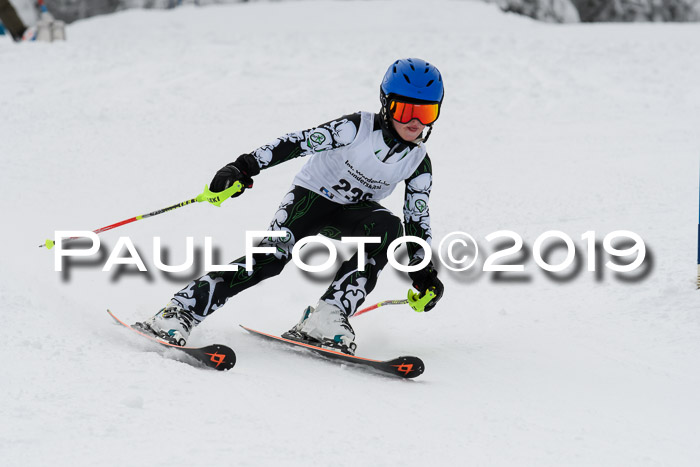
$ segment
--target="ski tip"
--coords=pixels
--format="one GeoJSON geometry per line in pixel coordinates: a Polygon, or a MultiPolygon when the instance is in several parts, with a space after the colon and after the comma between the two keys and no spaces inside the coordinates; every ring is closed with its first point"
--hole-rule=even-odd
{"type": "Polygon", "coordinates": [[[420,358],[411,356],[402,356],[387,362],[394,370],[394,374],[403,378],[409,378],[407,379],[415,378],[423,374],[425,367],[424,363],[420,358]]]}
{"type": "Polygon", "coordinates": [[[203,354],[203,358],[200,359],[205,365],[213,369],[221,371],[229,370],[235,366],[236,362],[236,354],[230,347],[219,344],[215,344],[199,349],[203,354]]]}

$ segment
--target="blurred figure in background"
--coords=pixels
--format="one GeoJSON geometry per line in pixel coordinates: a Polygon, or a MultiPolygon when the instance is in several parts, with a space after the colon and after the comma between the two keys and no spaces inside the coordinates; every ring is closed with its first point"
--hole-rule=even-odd
{"type": "Polygon", "coordinates": [[[5,27],[12,37],[14,41],[21,41],[24,34],[27,28],[17,14],[15,9],[9,1],[10,0],[0,0],[0,20],[5,26],[5,27]]]}

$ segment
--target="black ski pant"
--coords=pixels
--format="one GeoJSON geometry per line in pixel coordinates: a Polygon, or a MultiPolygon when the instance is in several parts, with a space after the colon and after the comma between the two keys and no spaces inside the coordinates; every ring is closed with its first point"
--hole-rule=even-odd
{"type": "Polygon", "coordinates": [[[238,265],[237,271],[219,271],[211,272],[193,281],[172,298],[172,303],[189,310],[200,321],[225,304],[228,299],[265,279],[279,274],[292,258],[292,250],[297,240],[319,234],[338,241],[342,237],[379,237],[381,242],[365,244],[365,267],[359,271],[357,253],[350,259],[342,263],[333,280],[321,299],[336,306],[351,317],[375,286],[379,274],[387,263],[387,250],[392,241],[402,236],[403,226],[400,219],[376,202],[366,201],[348,205],[337,204],[320,195],[295,185],[284,197],[268,230],[287,232],[287,236],[282,238],[265,237],[258,246],[274,247],[276,253],[254,253],[252,271],[245,271],[245,255],[230,264],[238,265]]]}

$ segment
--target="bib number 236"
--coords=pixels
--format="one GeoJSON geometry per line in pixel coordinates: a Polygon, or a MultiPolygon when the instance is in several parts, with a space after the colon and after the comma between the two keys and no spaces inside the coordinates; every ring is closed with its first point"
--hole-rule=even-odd
{"type": "Polygon", "coordinates": [[[355,187],[351,188],[351,183],[344,179],[340,179],[338,184],[333,186],[332,189],[336,191],[342,195],[351,202],[367,201],[372,198],[372,193],[366,193],[359,188],[355,187]]]}

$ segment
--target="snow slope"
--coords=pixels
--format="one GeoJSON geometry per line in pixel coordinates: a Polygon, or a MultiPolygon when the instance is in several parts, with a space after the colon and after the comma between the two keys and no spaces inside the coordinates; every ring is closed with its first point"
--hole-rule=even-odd
{"type": "MultiPolygon", "coordinates": [[[[71,24],[67,43],[0,44],[0,138],[3,216],[0,291],[3,329],[0,370],[0,457],[4,466],[75,465],[442,465],[695,466],[700,452],[698,440],[700,337],[695,271],[700,95],[700,28],[696,25],[549,25],[502,13],[492,6],[464,1],[439,1],[430,6],[410,1],[259,3],[161,11],[130,11],[71,24]],[[164,356],[112,324],[104,310],[109,307],[127,321],[150,316],[195,273],[166,276],[153,268],[151,237],[161,236],[174,264],[184,259],[184,236],[213,237],[222,262],[243,252],[244,231],[265,229],[302,160],[291,161],[258,176],[255,189],[221,207],[193,205],[103,234],[103,257],[55,273],[53,253],[35,247],[56,230],[89,230],[196,196],[220,165],[288,131],[303,129],[355,110],[377,110],[379,81],[392,59],[420,56],[440,66],[446,83],[446,103],[429,144],[435,175],[431,211],[436,242],[457,229],[474,235],[485,253],[494,250],[484,236],[504,228],[519,233],[528,247],[546,230],[562,230],[575,239],[584,268],[565,282],[552,280],[537,268],[530,253],[524,258],[524,280],[508,281],[486,272],[442,273],[446,295],[434,312],[419,315],[403,307],[385,307],[353,320],[361,355],[384,358],[410,353],[424,358],[427,372],[416,381],[399,381],[300,356],[247,335],[237,324],[283,333],[325,289],[330,274],[311,279],[291,266],[279,277],[233,299],[197,329],[191,344],[226,343],[235,348],[240,362],[228,373],[205,371],[164,356]],[[598,239],[619,228],[637,232],[649,248],[646,275],[625,282],[599,264],[600,274],[587,272],[583,232],[594,230],[598,239]],[[120,234],[132,237],[151,272],[101,273],[101,267],[120,234]]],[[[409,284],[399,273],[387,270],[367,303],[403,296],[409,284]]],[[[385,204],[399,213],[402,197],[399,189],[385,204]]]]}

